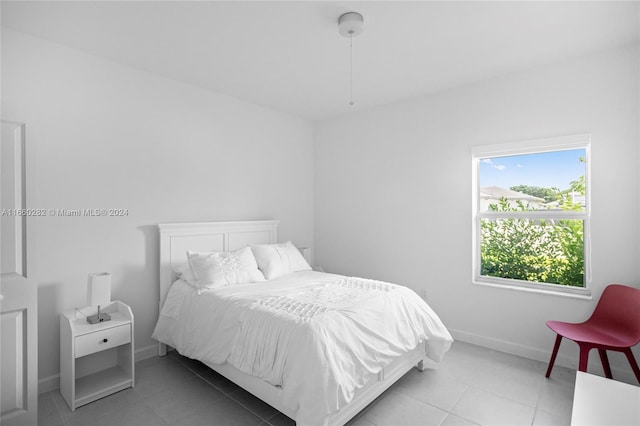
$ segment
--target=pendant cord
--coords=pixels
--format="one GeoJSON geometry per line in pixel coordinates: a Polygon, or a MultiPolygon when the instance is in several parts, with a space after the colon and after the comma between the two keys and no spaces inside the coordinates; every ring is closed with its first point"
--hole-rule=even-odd
{"type": "Polygon", "coordinates": [[[362,29],[364,22],[363,16],[359,13],[355,12],[348,12],[339,16],[338,21],[338,25],[339,33],[341,36],[349,38],[349,105],[354,106],[354,74],[353,51],[353,40],[354,36],[357,36],[362,33],[362,29]]]}
{"type": "Polygon", "coordinates": [[[349,105],[352,106],[354,105],[353,96],[353,34],[350,34],[350,100],[349,105]]]}

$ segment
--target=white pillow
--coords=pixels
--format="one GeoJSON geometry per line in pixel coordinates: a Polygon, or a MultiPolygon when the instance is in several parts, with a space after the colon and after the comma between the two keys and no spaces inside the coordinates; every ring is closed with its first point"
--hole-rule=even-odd
{"type": "Polygon", "coordinates": [[[197,288],[216,288],[236,284],[240,284],[264,281],[264,277],[258,268],[255,257],[249,247],[245,247],[238,250],[227,252],[213,252],[203,253],[187,251],[189,265],[197,281],[197,288]]]}
{"type": "Polygon", "coordinates": [[[197,280],[190,267],[188,263],[185,263],[173,268],[176,274],[178,279],[180,279],[184,281],[188,284],[192,286],[197,288],[197,280]]]}
{"type": "Polygon", "coordinates": [[[298,249],[289,240],[285,243],[280,244],[258,245],[252,245],[251,247],[259,268],[263,273],[266,279],[268,280],[297,271],[311,270],[312,269],[298,249]]]}

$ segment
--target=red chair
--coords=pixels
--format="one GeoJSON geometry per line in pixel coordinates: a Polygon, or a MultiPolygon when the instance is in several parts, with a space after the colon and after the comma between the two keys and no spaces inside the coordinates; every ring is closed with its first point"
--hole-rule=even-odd
{"type": "Polygon", "coordinates": [[[580,347],[579,371],[586,372],[587,368],[589,351],[594,348],[598,349],[605,375],[608,379],[612,377],[606,350],[623,352],[626,356],[638,381],[640,382],[640,370],[632,352],[630,348],[640,342],[640,290],[630,287],[617,284],[613,284],[606,287],[594,311],[589,319],[582,323],[569,323],[557,321],[547,321],[547,326],[557,334],[555,343],[546,374],[546,378],[550,376],[562,338],[565,337],[576,342],[580,347]]]}

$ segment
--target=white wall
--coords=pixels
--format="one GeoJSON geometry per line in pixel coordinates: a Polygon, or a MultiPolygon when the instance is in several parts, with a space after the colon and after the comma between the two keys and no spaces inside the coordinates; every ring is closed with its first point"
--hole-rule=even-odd
{"type": "MultiPolygon", "coordinates": [[[[618,282],[639,287],[639,260],[638,89],[638,47],[622,48],[510,75],[426,97],[319,123],[316,128],[315,163],[315,262],[326,269],[340,273],[369,276],[405,284],[424,294],[457,338],[547,361],[555,336],[544,324],[547,319],[578,321],[587,318],[606,283],[618,282]],[[471,284],[472,224],[471,146],[573,134],[589,132],[592,136],[592,301],[475,285],[471,284]]],[[[577,345],[564,342],[559,363],[577,365],[577,345]]],[[[631,374],[625,358],[612,356],[612,366],[631,374]]],[[[598,358],[595,352],[592,356],[597,370],[598,358]]]]}
{"type": "Polygon", "coordinates": [[[135,337],[138,350],[155,344],[150,337],[157,315],[158,291],[158,240],[156,224],[164,222],[257,219],[281,219],[279,238],[304,246],[313,245],[313,128],[310,122],[124,66],[3,28],[2,33],[2,118],[26,123],[28,207],[73,209],[92,208],[125,208],[130,212],[127,217],[47,217],[29,220],[29,275],[39,283],[39,376],[43,380],[41,391],[57,385],[55,376],[59,370],[59,312],[85,304],[87,273],[109,271],[113,275],[112,296],[131,305],[136,318],[135,337]]]}

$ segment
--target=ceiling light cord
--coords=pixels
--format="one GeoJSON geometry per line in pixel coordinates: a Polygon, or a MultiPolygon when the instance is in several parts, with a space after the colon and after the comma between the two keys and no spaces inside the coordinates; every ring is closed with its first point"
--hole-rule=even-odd
{"type": "Polygon", "coordinates": [[[354,105],[353,96],[353,34],[351,34],[350,37],[350,100],[349,105],[352,106],[354,105]]]}
{"type": "Polygon", "coordinates": [[[362,32],[364,20],[362,15],[356,12],[346,12],[338,18],[338,22],[339,34],[344,37],[348,37],[350,41],[349,48],[349,105],[354,106],[353,93],[353,38],[362,32]]]}

